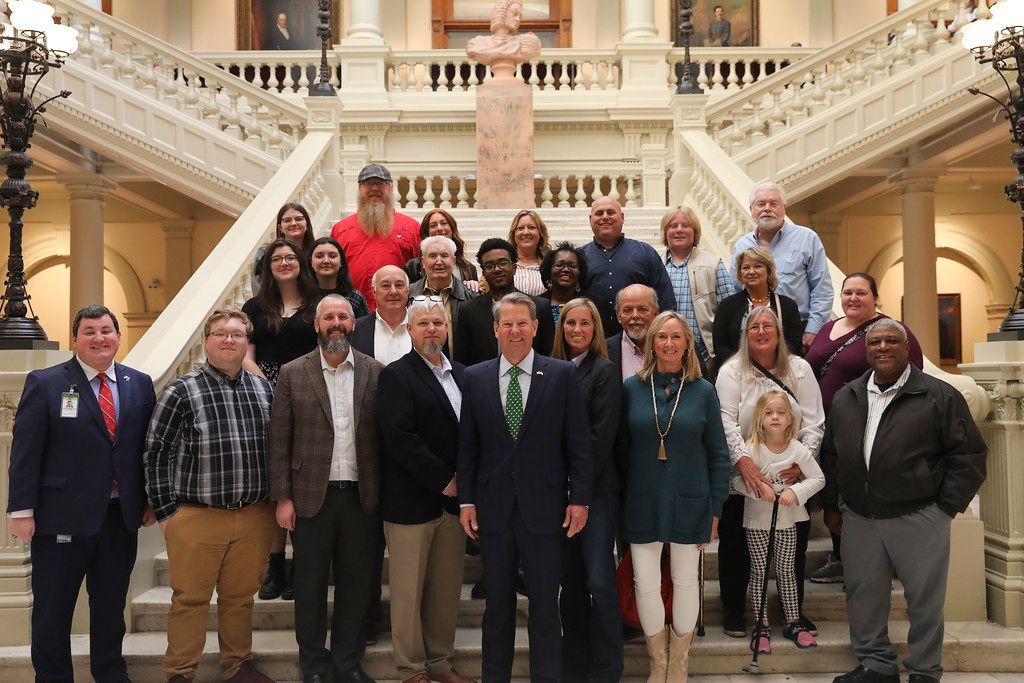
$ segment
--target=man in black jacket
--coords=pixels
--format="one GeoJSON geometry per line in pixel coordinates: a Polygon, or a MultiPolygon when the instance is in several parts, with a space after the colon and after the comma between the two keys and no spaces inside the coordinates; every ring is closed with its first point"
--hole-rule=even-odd
{"type": "Polygon", "coordinates": [[[404,681],[455,683],[472,683],[453,669],[455,628],[463,573],[465,537],[458,517],[456,461],[464,366],[450,361],[441,353],[447,339],[447,315],[441,303],[428,299],[412,302],[408,312],[408,327],[414,349],[382,370],[379,381],[380,421],[384,446],[381,461],[381,512],[390,555],[391,620],[395,665],[404,681]]]}
{"type": "MultiPolygon", "coordinates": [[[[454,333],[453,358],[467,366],[497,358],[499,354],[499,346],[495,334],[492,304],[507,294],[518,291],[513,284],[517,254],[516,248],[509,241],[499,238],[489,238],[484,241],[478,251],[477,258],[488,286],[488,293],[461,304],[459,312],[460,318],[454,333]]],[[[547,356],[551,353],[554,336],[554,325],[550,302],[539,297],[532,297],[537,309],[538,329],[532,345],[536,353],[547,356]]]]}
{"type": "Polygon", "coordinates": [[[872,370],[839,391],[833,401],[821,450],[821,463],[827,479],[823,495],[826,523],[834,533],[842,533],[847,607],[853,651],[860,662],[856,669],[834,679],[834,683],[900,683],[895,653],[886,633],[893,570],[904,584],[909,616],[908,657],[903,661],[913,683],[936,683],[942,672],[943,615],[949,559],[951,519],[959,512],[965,510],[985,479],[987,448],[961,394],[953,387],[910,366],[906,329],[897,321],[885,317],[870,327],[866,336],[867,358],[872,370]]]}

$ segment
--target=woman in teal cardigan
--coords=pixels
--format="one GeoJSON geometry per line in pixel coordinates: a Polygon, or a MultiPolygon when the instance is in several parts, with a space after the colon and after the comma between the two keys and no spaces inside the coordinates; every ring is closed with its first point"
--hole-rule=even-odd
{"type": "Polygon", "coordinates": [[[730,461],[715,388],[702,378],[692,332],[685,318],[672,310],[655,317],[646,336],[644,364],[638,373],[624,382],[617,452],[625,472],[624,537],[631,547],[638,614],[646,637],[651,666],[650,683],[686,681],[689,651],[699,609],[698,568],[700,550],[716,537],[718,518],[728,494],[730,461]],[[673,586],[672,627],[665,626],[665,610],[661,597],[661,557],[664,544],[670,544],[670,561],[673,586]]]}

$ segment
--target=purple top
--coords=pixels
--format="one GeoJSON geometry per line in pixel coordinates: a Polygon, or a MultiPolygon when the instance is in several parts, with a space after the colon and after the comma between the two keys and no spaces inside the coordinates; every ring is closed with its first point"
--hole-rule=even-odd
{"type": "MultiPolygon", "coordinates": [[[[848,333],[834,340],[830,339],[831,331],[838,320],[827,322],[816,335],[814,341],[804,357],[814,370],[822,396],[825,413],[828,414],[834,394],[847,383],[858,378],[870,369],[866,356],[865,336],[861,336],[836,356],[831,363],[825,376],[821,377],[820,370],[830,356],[852,336],[856,335],[878,319],[888,317],[881,313],[848,333]]],[[[910,362],[919,368],[923,368],[923,355],[920,345],[910,329],[906,328],[908,333],[910,362]]]]}

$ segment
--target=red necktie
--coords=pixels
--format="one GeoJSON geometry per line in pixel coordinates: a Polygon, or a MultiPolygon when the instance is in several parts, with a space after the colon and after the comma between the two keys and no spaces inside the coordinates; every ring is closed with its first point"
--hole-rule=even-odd
{"type": "MultiPolygon", "coordinates": [[[[111,441],[115,440],[116,432],[116,412],[112,392],[108,383],[105,373],[99,373],[98,377],[100,381],[99,398],[99,403],[103,419],[111,441]]],[[[112,491],[117,489],[117,483],[116,478],[112,481],[112,491]]]]}

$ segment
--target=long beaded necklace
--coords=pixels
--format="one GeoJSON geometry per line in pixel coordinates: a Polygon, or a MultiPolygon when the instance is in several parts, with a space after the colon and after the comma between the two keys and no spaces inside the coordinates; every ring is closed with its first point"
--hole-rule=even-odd
{"type": "Polygon", "coordinates": [[[656,428],[660,439],[660,445],[657,459],[663,461],[667,460],[667,454],[665,446],[665,439],[669,433],[679,402],[682,391],[682,386],[680,386],[665,430],[663,433],[660,427],[660,421],[657,408],[654,381],[655,372],[652,369],[650,380],[652,402],[656,424],[656,428]]]}

